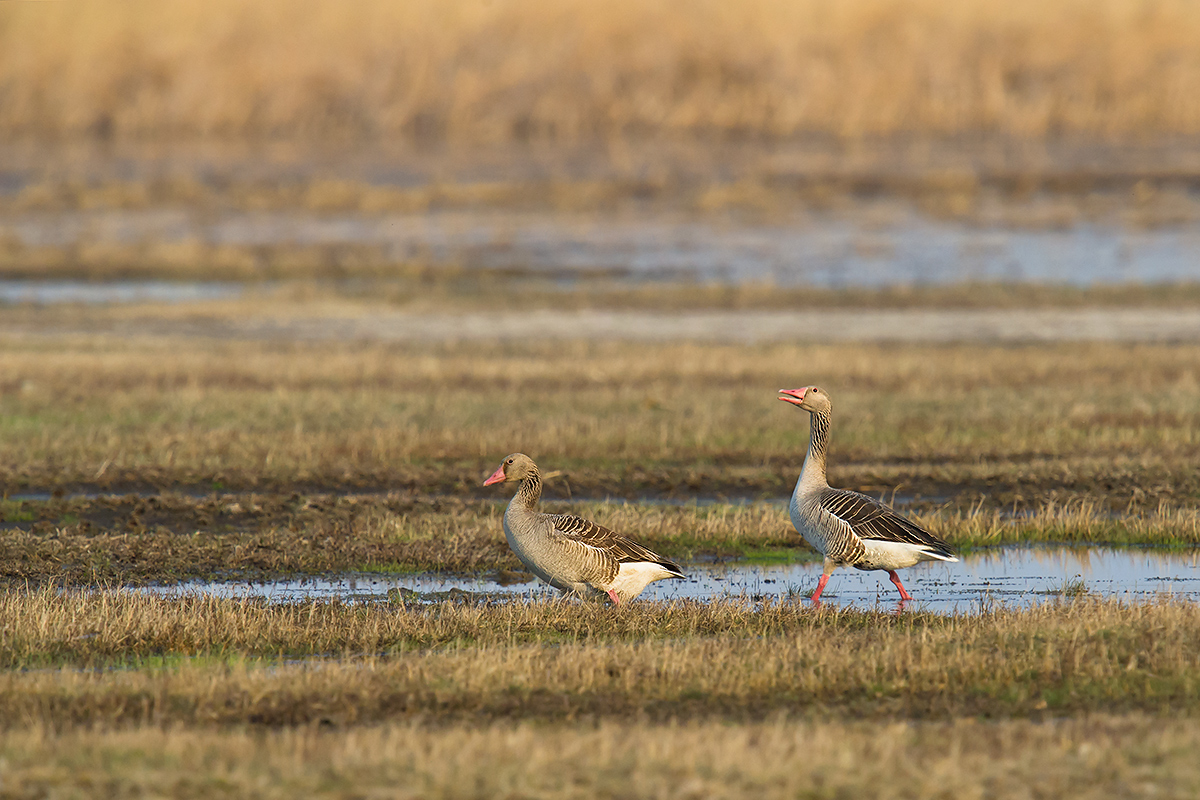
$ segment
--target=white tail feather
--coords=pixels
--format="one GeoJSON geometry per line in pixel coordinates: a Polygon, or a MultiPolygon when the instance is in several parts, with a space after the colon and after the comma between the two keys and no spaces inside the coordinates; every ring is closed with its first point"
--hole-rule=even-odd
{"type": "Polygon", "coordinates": [[[678,575],[657,563],[649,562],[625,562],[620,564],[618,572],[610,587],[604,587],[614,589],[624,602],[634,599],[643,591],[648,584],[657,580],[668,578],[678,578],[678,575]]]}

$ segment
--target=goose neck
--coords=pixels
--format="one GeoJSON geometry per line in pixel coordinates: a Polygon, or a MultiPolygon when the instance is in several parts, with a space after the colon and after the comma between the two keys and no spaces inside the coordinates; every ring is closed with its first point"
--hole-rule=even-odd
{"type": "Polygon", "coordinates": [[[812,412],[810,424],[810,445],[801,472],[801,483],[808,485],[827,485],[826,472],[826,458],[830,421],[830,417],[822,412],[812,412]]]}
{"type": "Polygon", "coordinates": [[[532,510],[536,508],[539,502],[542,489],[542,479],[535,466],[523,480],[515,498],[518,503],[528,509],[532,510]]]}

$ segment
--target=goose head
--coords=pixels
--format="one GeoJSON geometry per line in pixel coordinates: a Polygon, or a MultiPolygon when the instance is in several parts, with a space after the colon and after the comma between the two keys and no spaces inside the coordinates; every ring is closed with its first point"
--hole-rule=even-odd
{"type": "Polygon", "coordinates": [[[485,486],[502,482],[522,480],[538,470],[535,464],[530,457],[522,453],[513,453],[506,457],[494,473],[484,482],[485,486]]]}
{"type": "Polygon", "coordinates": [[[828,393],[816,386],[812,386],[794,390],[779,390],[780,395],[778,399],[792,404],[812,413],[830,414],[832,406],[828,393]]]}

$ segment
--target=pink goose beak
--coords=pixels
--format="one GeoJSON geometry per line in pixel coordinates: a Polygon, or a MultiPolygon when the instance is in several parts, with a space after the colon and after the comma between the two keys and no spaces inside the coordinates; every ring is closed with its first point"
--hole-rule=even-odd
{"type": "Polygon", "coordinates": [[[505,481],[506,477],[503,464],[482,484],[486,486],[505,481]]]}
{"type": "Polygon", "coordinates": [[[777,399],[797,405],[800,405],[803,401],[806,393],[809,389],[805,388],[804,389],[790,390],[783,389],[779,390],[780,395],[777,399]]]}

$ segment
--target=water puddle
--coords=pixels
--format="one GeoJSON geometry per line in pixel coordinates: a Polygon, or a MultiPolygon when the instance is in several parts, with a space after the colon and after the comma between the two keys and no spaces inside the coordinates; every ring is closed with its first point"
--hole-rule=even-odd
{"type": "MultiPolygon", "coordinates": [[[[0,217],[0,236],[28,248],[98,246],[137,247],[145,243],[214,247],[373,248],[395,263],[455,264],[470,269],[513,271],[566,278],[605,273],[635,281],[675,279],[734,284],[758,282],[838,288],[970,282],[1043,282],[1084,286],[1103,283],[1187,281],[1193,278],[1200,233],[1188,225],[1139,230],[1101,224],[1035,229],[1010,228],[1000,224],[944,222],[909,214],[882,225],[868,217],[806,217],[779,223],[713,222],[659,214],[601,216],[565,213],[444,211],[419,214],[325,214],[307,211],[225,212],[152,209],[30,213],[0,217]]],[[[90,297],[92,289],[57,288],[90,297]]]]}
{"type": "Polygon", "coordinates": [[[107,282],[93,282],[66,280],[39,281],[31,280],[0,280],[0,304],[22,304],[45,305],[72,303],[92,305],[151,302],[182,303],[229,299],[239,296],[244,289],[240,284],[228,282],[113,281],[107,282]]]}
{"type": "MultiPolygon", "coordinates": [[[[902,572],[902,579],[914,598],[908,608],[946,614],[973,613],[1000,606],[1014,608],[1034,606],[1056,597],[1072,598],[1085,595],[1145,602],[1164,595],[1200,602],[1200,551],[1170,551],[1158,549],[1075,548],[1038,546],[997,548],[966,555],[960,563],[926,563],[902,572]]],[[[525,573],[504,573],[476,576],[413,574],[361,574],[289,579],[262,583],[194,582],[145,589],[166,597],[195,591],[233,598],[264,598],[273,603],[336,598],[355,601],[378,601],[399,595],[409,602],[436,602],[448,599],[520,599],[556,596],[555,592],[525,573]]],[[[704,601],[730,597],[781,598],[807,596],[814,589],[820,573],[820,563],[756,564],[728,562],[688,564],[686,581],[662,581],[651,585],[639,599],[657,601],[688,599],[704,601]]],[[[898,595],[884,573],[839,569],[830,580],[823,598],[827,605],[871,609],[896,607],[898,595]]]]}

